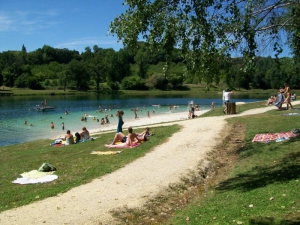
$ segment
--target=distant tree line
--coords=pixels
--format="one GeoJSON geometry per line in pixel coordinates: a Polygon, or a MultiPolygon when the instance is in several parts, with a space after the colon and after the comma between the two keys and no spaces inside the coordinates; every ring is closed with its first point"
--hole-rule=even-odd
{"type": "Polygon", "coordinates": [[[86,47],[84,52],[80,53],[74,50],[53,48],[53,47],[46,45],[32,52],[28,52],[23,44],[21,51],[5,51],[0,54],[0,85],[11,87],[38,89],[62,89],[85,90],[94,89],[99,91],[103,88],[99,84],[106,84],[106,87],[112,90],[124,89],[125,90],[140,90],[159,89],[164,90],[181,89],[185,83],[194,84],[204,83],[208,85],[224,83],[231,88],[252,88],[265,89],[276,88],[288,81],[292,89],[300,89],[300,82],[299,69],[292,58],[286,58],[274,59],[270,57],[261,57],[254,59],[256,66],[250,70],[245,70],[245,63],[243,58],[232,58],[225,60],[217,55],[210,61],[206,76],[199,76],[196,72],[191,73],[189,68],[190,64],[181,55],[180,51],[174,51],[171,59],[166,60],[167,55],[163,47],[154,52],[149,50],[146,43],[140,41],[138,48],[132,49],[125,48],[118,51],[100,48],[96,45],[92,48],[86,47]]]}

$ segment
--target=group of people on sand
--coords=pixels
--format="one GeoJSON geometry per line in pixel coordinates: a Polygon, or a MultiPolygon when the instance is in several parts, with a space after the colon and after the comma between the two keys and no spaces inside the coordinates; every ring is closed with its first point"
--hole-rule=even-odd
{"type": "Polygon", "coordinates": [[[277,110],[282,110],[282,107],[283,103],[286,103],[286,109],[293,109],[293,107],[291,103],[294,100],[296,100],[296,94],[294,93],[292,94],[289,86],[286,82],[284,85],[284,89],[283,87],[280,87],[278,92],[277,95],[272,96],[267,100],[266,105],[266,106],[273,105],[277,107],[279,109],[277,110]]]}
{"type": "Polygon", "coordinates": [[[195,111],[199,111],[201,110],[199,105],[197,104],[194,105],[193,103],[189,103],[190,107],[189,111],[188,112],[188,119],[191,119],[197,117],[195,114],[195,111]]]}
{"type": "MultiPolygon", "coordinates": [[[[150,128],[149,130],[148,126],[142,133],[133,133],[133,128],[131,127],[128,128],[128,133],[126,136],[123,132],[122,128],[124,123],[123,118],[124,112],[122,111],[117,111],[118,120],[117,131],[114,137],[114,139],[112,143],[108,145],[104,145],[108,148],[118,148],[133,147],[137,146],[144,141],[147,141],[149,136],[154,135],[149,133],[150,128]]],[[[83,127],[81,132],[79,133],[75,133],[75,139],[74,137],[70,130],[67,130],[67,131],[64,138],[66,142],[66,145],[74,144],[80,141],[85,141],[89,139],[90,139],[90,134],[86,127],[83,127]]]]}

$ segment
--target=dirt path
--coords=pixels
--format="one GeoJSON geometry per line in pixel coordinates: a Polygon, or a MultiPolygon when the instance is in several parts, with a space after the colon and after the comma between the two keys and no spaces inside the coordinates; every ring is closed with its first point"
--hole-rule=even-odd
{"type": "Polygon", "coordinates": [[[220,139],[220,132],[226,123],[225,119],[229,117],[261,113],[270,110],[274,109],[274,107],[265,107],[267,108],[254,109],[240,115],[232,115],[216,117],[201,118],[176,122],[184,127],[182,130],[171,137],[163,144],[157,147],[143,157],[112,173],[94,180],[90,183],[74,188],[66,193],[18,208],[5,211],[0,214],[0,224],[4,225],[34,224],[115,224],[110,211],[117,208],[126,206],[130,207],[138,207],[146,203],[147,199],[153,197],[162,190],[166,189],[170,183],[178,183],[181,176],[196,168],[201,159],[205,159],[208,152],[211,151],[220,139]]]}

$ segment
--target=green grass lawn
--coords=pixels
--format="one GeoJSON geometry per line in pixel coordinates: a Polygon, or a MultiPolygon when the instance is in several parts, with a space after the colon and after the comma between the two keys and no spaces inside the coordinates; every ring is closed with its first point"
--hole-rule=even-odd
{"type": "MultiPolygon", "coordinates": [[[[140,95],[149,95],[149,94],[153,95],[170,94],[174,95],[179,94],[177,95],[188,94],[205,93],[206,89],[206,85],[196,85],[186,84],[186,90],[172,90],[168,91],[156,90],[119,90],[117,91],[106,88],[106,84],[99,85],[104,88],[101,89],[101,93],[112,94],[116,94],[116,93],[120,94],[133,95],[139,94],[140,95]]],[[[72,90],[68,89],[65,91],[61,89],[57,89],[34,90],[26,88],[13,88],[5,87],[4,89],[0,89],[0,93],[13,93],[14,96],[38,95],[85,95],[92,94],[97,92],[94,86],[88,91],[80,91],[72,90]]],[[[279,90],[270,89],[266,90],[258,89],[245,90],[244,88],[239,90],[235,90],[235,94],[259,94],[273,95],[279,90]]],[[[211,87],[209,93],[221,93],[224,87],[220,86],[211,87]]],[[[298,89],[294,92],[298,95],[298,89]]]]}
{"type": "MultiPolygon", "coordinates": [[[[295,128],[300,128],[300,116],[283,116],[283,114],[290,112],[285,110],[281,111],[273,110],[263,114],[257,115],[233,118],[228,119],[229,124],[244,124],[246,127],[245,139],[243,145],[235,151],[237,158],[232,165],[228,164],[228,171],[217,184],[200,195],[184,208],[177,211],[174,217],[169,220],[166,224],[198,224],[276,224],[280,225],[285,224],[300,224],[300,158],[299,137],[293,138],[288,141],[281,142],[259,143],[253,143],[252,140],[256,133],[272,133],[284,131],[290,131],[295,128]]],[[[295,110],[291,112],[295,112],[300,112],[300,110],[295,110]]]]}
{"type": "MultiPolygon", "coordinates": [[[[10,146],[0,148],[0,152],[1,156],[0,161],[0,212],[9,209],[23,205],[68,191],[72,188],[89,182],[94,179],[114,171],[124,166],[130,162],[144,155],[155,146],[163,142],[174,133],[180,130],[179,125],[165,127],[159,126],[151,128],[151,132],[155,132],[156,136],[151,136],[149,140],[136,148],[128,149],[124,149],[122,153],[115,155],[97,155],[89,154],[93,151],[108,151],[103,145],[111,143],[115,133],[104,133],[96,136],[96,140],[62,147],[55,147],[49,145],[54,140],[41,140],[10,146]],[[25,185],[13,184],[12,181],[19,177],[21,173],[36,170],[45,162],[50,163],[58,169],[55,173],[60,177],[56,180],[48,183],[31,185],[25,185]]],[[[135,132],[141,132],[143,129],[136,129],[135,132]]]]}

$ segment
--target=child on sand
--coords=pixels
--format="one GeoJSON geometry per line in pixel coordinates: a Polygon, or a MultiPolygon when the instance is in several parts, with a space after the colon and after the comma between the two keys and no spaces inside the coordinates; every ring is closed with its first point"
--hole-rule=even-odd
{"type": "Polygon", "coordinates": [[[214,106],[215,104],[214,100],[211,104],[211,108],[214,112],[214,106]]]}

